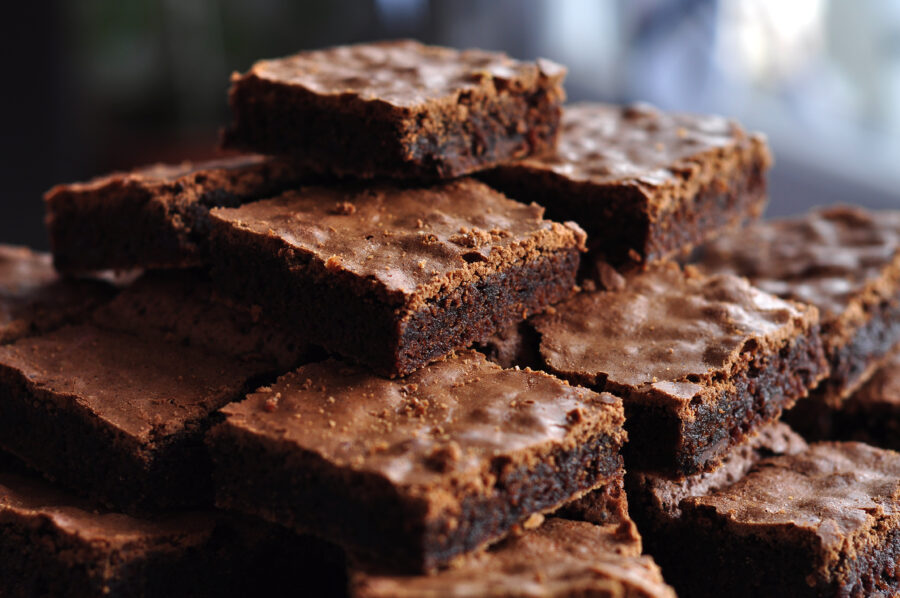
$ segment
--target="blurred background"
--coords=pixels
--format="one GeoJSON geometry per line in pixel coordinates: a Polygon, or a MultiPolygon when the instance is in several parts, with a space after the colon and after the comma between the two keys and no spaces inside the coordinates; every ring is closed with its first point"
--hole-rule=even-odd
{"type": "Polygon", "coordinates": [[[300,49],[394,37],[414,37],[429,43],[502,50],[521,58],[548,57],[569,66],[567,88],[570,100],[649,101],[666,109],[726,114],[768,134],[776,155],[769,215],[793,214],[814,205],[848,201],[872,207],[900,207],[900,2],[875,0],[131,0],[48,0],[6,5],[2,41],[7,71],[3,100],[3,210],[0,214],[0,241],[47,247],[42,225],[41,193],[52,185],[152,162],[213,157],[218,129],[227,119],[226,92],[229,73],[247,69],[255,59],[289,54],[300,49]]]}

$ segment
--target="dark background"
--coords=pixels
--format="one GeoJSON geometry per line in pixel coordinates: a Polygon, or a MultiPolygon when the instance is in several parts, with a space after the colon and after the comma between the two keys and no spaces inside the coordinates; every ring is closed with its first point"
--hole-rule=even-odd
{"type": "Polygon", "coordinates": [[[46,247],[40,196],[51,185],[153,162],[214,156],[218,127],[227,120],[226,92],[229,73],[247,69],[254,59],[284,55],[302,49],[392,37],[414,37],[430,43],[503,50],[519,58],[548,57],[570,66],[567,90],[571,100],[649,101],[668,109],[724,113],[768,134],[776,154],[769,214],[792,214],[814,205],[845,202],[877,207],[900,206],[900,2],[859,0],[255,0],[50,0],[5,5],[2,44],[5,67],[3,102],[2,208],[0,241],[46,247]]]}

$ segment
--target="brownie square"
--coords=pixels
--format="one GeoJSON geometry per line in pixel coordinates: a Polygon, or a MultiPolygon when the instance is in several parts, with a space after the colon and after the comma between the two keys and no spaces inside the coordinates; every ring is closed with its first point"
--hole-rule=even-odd
{"type": "Polygon", "coordinates": [[[682,556],[678,567],[667,569],[667,577],[682,594],[694,596],[793,596],[897,596],[900,592],[897,565],[900,560],[900,454],[858,443],[819,443],[801,453],[762,460],[745,478],[722,490],[681,501],[680,546],[672,548],[682,556]]]}
{"type": "Polygon", "coordinates": [[[665,113],[645,104],[621,106],[585,102],[564,107],[559,143],[555,152],[505,164],[483,174],[482,178],[516,200],[536,202],[546,207],[551,219],[578,221],[588,233],[593,256],[618,265],[644,264],[683,252],[761,215],[767,201],[766,174],[772,160],[763,135],[749,134],[735,122],[721,117],[665,113]]]}
{"type": "Polygon", "coordinates": [[[332,360],[307,365],[250,395],[246,401],[223,408],[227,420],[211,430],[208,439],[216,468],[217,506],[250,514],[336,542],[360,558],[404,572],[431,571],[457,556],[499,539],[537,513],[548,512],[622,474],[619,450],[625,438],[621,400],[569,385],[543,373],[526,370],[504,370],[470,350],[430,365],[401,380],[382,379],[359,367],[332,360]]]}
{"type": "Polygon", "coordinates": [[[214,276],[222,293],[242,302],[261,306],[265,314],[297,329],[303,337],[327,349],[366,364],[384,375],[403,375],[535,313],[571,294],[585,233],[574,223],[560,224],[543,219],[542,207],[516,203],[474,180],[464,179],[424,188],[406,188],[387,185],[307,188],[234,209],[212,210],[214,276]]]}
{"type": "Polygon", "coordinates": [[[53,268],[50,256],[22,247],[0,245],[0,343],[8,343],[25,336],[50,330],[83,317],[98,305],[109,299],[114,293],[114,288],[107,283],[95,280],[62,280],[53,268]]]}
{"type": "Polygon", "coordinates": [[[291,345],[261,322],[253,326],[251,316],[208,303],[209,286],[195,280],[194,294],[169,295],[171,300],[178,299],[182,311],[171,310],[172,317],[188,316],[188,321],[173,321],[168,330],[156,327],[167,308],[163,296],[177,284],[164,285],[150,293],[154,276],[127,290],[95,314],[95,321],[24,339],[0,348],[0,445],[52,479],[108,505],[132,512],[212,503],[211,466],[202,438],[216,410],[229,402],[242,399],[248,391],[281,372],[296,366],[306,355],[303,344],[291,345]],[[130,320],[137,296],[156,297],[158,312],[144,311],[145,321],[130,320]],[[207,321],[195,317],[205,306],[207,321]],[[287,346],[297,353],[278,353],[287,346]],[[211,341],[220,339],[221,345],[213,348],[211,341]],[[205,333],[216,329],[217,338],[205,333]]]}
{"type": "Polygon", "coordinates": [[[257,62],[246,74],[233,74],[229,99],[233,120],[223,134],[223,146],[274,154],[288,154],[310,171],[355,177],[450,178],[550,149],[555,145],[564,92],[561,85],[566,69],[549,61],[520,62],[501,53],[426,46],[414,41],[402,40],[337,47],[257,62]]]}
{"type": "Polygon", "coordinates": [[[817,306],[821,315],[821,329],[831,373],[806,401],[801,401],[795,413],[788,412],[789,423],[802,433],[817,435],[816,418],[809,413],[819,410],[819,404],[836,408],[870,376],[900,340],[900,211],[869,211],[853,207],[832,207],[813,211],[798,217],[761,223],[737,234],[722,238],[703,249],[698,266],[708,272],[726,272],[748,277],[752,284],[775,295],[817,306]]]}
{"type": "Polygon", "coordinates": [[[623,397],[629,438],[625,457],[629,470],[651,470],[679,476],[713,469],[732,446],[753,435],[756,428],[774,420],[827,374],[816,308],[778,298],[751,287],[745,279],[725,275],[706,277],[669,263],[657,265],[620,279],[616,289],[580,293],[555,307],[553,312],[533,317],[530,321],[539,338],[539,352],[547,370],[572,382],[623,397]]]}
{"type": "Polygon", "coordinates": [[[175,165],[158,164],[126,172],[113,173],[87,182],[55,186],[45,194],[46,219],[56,267],[64,272],[81,272],[111,269],[154,268],[178,268],[205,264],[208,259],[208,213],[211,207],[239,205],[247,201],[272,196],[300,183],[303,178],[301,171],[289,161],[254,155],[247,155],[196,163],[186,162],[175,165]]]}

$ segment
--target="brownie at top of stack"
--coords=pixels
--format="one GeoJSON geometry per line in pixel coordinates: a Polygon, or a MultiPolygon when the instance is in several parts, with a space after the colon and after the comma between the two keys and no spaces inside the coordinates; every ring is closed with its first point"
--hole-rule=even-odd
{"type": "Polygon", "coordinates": [[[618,265],[645,264],[681,253],[761,215],[767,202],[766,173],[772,160],[763,135],[746,133],[736,122],[721,117],[666,113],[645,104],[624,106],[586,103],[565,106],[557,151],[504,165],[483,174],[482,178],[517,200],[536,202],[546,207],[549,218],[577,221],[587,231],[594,256],[618,265]]]}
{"type": "Polygon", "coordinates": [[[94,308],[114,295],[114,288],[105,282],[94,280],[62,280],[53,268],[50,256],[22,247],[0,245],[0,343],[7,343],[28,335],[50,330],[87,315],[94,308]]]}
{"type": "Polygon", "coordinates": [[[570,295],[586,237],[577,224],[546,221],[540,206],[517,203],[473,179],[463,179],[428,187],[410,188],[386,185],[305,188],[233,209],[212,210],[214,277],[223,293],[245,303],[262,306],[264,314],[297,328],[309,341],[370,366],[382,375],[402,375],[525,318],[570,295]]]}
{"type": "Polygon", "coordinates": [[[632,470],[652,470],[679,476],[713,469],[730,447],[754,435],[759,425],[776,420],[784,409],[808,392],[827,372],[815,308],[778,298],[751,287],[745,279],[729,276],[704,277],[689,269],[683,271],[669,262],[615,280],[615,289],[580,293],[528,322],[537,334],[538,350],[545,369],[570,381],[623,397],[630,440],[626,449],[626,464],[632,470]]]}
{"type": "Polygon", "coordinates": [[[619,450],[625,440],[621,400],[576,387],[541,372],[503,369],[470,350],[423,368],[401,380],[382,379],[359,367],[330,360],[305,366],[223,410],[227,420],[209,432],[208,440],[216,467],[217,506],[245,512],[340,543],[356,556],[408,573],[435,569],[461,554],[502,538],[514,527],[621,476],[622,461],[619,450]]]}
{"type": "Polygon", "coordinates": [[[520,62],[501,53],[427,46],[414,41],[388,41],[309,51],[283,58],[257,62],[247,73],[233,76],[229,97],[233,120],[222,136],[224,146],[265,153],[289,155],[311,171],[356,177],[451,178],[554,148],[563,93],[564,68],[549,61],[520,62]]]}
{"type": "Polygon", "coordinates": [[[279,193],[306,180],[291,161],[255,155],[247,155],[196,163],[186,162],[176,165],[159,164],[121,173],[114,173],[85,182],[55,186],[45,194],[46,219],[56,268],[65,272],[81,272],[111,269],[123,270],[137,268],[180,268],[202,265],[208,261],[208,212],[214,206],[233,206],[279,193]]]}

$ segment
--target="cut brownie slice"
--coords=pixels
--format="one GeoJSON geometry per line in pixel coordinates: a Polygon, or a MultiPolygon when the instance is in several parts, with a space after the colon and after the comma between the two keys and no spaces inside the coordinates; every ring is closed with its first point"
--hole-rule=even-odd
{"type": "Polygon", "coordinates": [[[62,280],[53,268],[49,255],[32,251],[26,248],[0,245],[0,343],[7,343],[28,335],[50,330],[84,316],[97,306],[111,297],[114,291],[113,287],[103,282],[94,280],[62,280]]]}
{"type": "Polygon", "coordinates": [[[675,593],[663,580],[660,571],[650,557],[640,556],[640,541],[632,524],[598,526],[591,523],[550,518],[539,527],[511,537],[483,552],[468,556],[457,566],[430,576],[395,576],[358,573],[352,577],[351,594],[356,598],[419,597],[448,598],[464,596],[475,596],[497,598],[522,598],[538,596],[549,598],[572,598],[588,596],[600,598],[674,598],[675,593]]]}
{"type": "Polygon", "coordinates": [[[900,211],[868,212],[859,208],[833,207],[794,218],[763,223],[713,243],[703,250],[699,267],[708,272],[728,272],[748,277],[755,286],[779,296],[815,305],[820,310],[822,334],[831,371],[830,375],[795,412],[787,415],[792,426],[802,433],[815,433],[815,413],[820,405],[836,407],[870,376],[900,339],[900,211]]]}
{"type": "Polygon", "coordinates": [[[225,295],[262,306],[268,315],[298,329],[304,337],[333,351],[365,363],[383,374],[402,375],[523,319],[571,294],[585,235],[577,225],[544,221],[540,206],[517,204],[475,180],[465,179],[426,188],[404,188],[384,185],[369,187],[312,187],[237,208],[213,210],[214,275],[225,295]]]}
{"type": "Polygon", "coordinates": [[[246,512],[301,531],[308,531],[340,544],[364,558],[410,572],[434,569],[460,554],[496,540],[537,513],[548,512],[621,474],[619,450],[625,438],[621,400],[569,385],[546,374],[524,370],[504,370],[470,350],[430,365],[401,380],[380,379],[363,369],[331,360],[305,366],[240,402],[222,409],[228,418],[208,434],[216,468],[217,505],[246,512]]]}
{"type": "Polygon", "coordinates": [[[773,421],[827,373],[816,308],[780,299],[751,287],[746,280],[730,276],[704,277],[668,262],[625,278],[620,289],[580,293],[556,307],[552,312],[531,319],[540,339],[540,354],[548,370],[573,382],[621,396],[624,400],[630,441],[626,449],[626,462],[631,470],[652,470],[683,476],[714,468],[728,449],[753,433],[759,425],[773,421]]]}
{"type": "Polygon", "coordinates": [[[234,120],[223,136],[223,145],[271,154],[289,154],[312,171],[357,177],[442,178],[454,177],[553,148],[555,143],[564,93],[561,85],[566,69],[549,61],[519,62],[501,53],[431,47],[412,41],[390,41],[310,51],[280,59],[259,61],[244,75],[233,74],[229,99],[234,120]]]}
{"type": "Polygon", "coordinates": [[[761,215],[767,201],[766,172],[772,161],[763,136],[747,133],[735,122],[719,117],[664,113],[647,105],[615,106],[600,104],[575,104],[564,108],[559,145],[555,153],[503,165],[482,175],[485,180],[519,201],[534,201],[546,207],[549,217],[560,220],[577,220],[587,231],[593,251],[613,264],[647,263],[681,252],[761,215]]]}
{"type": "Polygon", "coordinates": [[[96,322],[67,327],[0,347],[0,445],[52,479],[107,504],[130,511],[211,503],[211,467],[202,439],[216,409],[240,398],[262,381],[300,363],[307,355],[306,344],[292,343],[279,331],[261,322],[254,326],[250,314],[232,313],[223,306],[208,303],[209,286],[197,280],[193,294],[178,291],[177,279],[188,282],[185,274],[164,285],[157,275],[140,281],[95,314],[96,322]],[[166,313],[173,319],[167,328],[161,328],[166,313]],[[181,312],[166,302],[177,299],[181,312]],[[141,300],[149,309],[135,311],[141,300]]]}
{"type": "Polygon", "coordinates": [[[56,268],[68,272],[142,268],[177,268],[204,264],[208,258],[208,211],[215,206],[235,206],[251,200],[272,196],[300,183],[302,177],[298,169],[288,161],[250,155],[205,162],[150,166],[126,173],[115,173],[86,182],[56,186],[45,195],[47,221],[56,268]]]}
{"type": "Polygon", "coordinates": [[[769,458],[759,463],[746,477],[725,489],[702,496],[689,497],[681,502],[681,522],[678,546],[671,547],[681,557],[677,566],[667,569],[667,577],[683,595],[752,597],[897,596],[900,592],[897,564],[900,560],[900,454],[857,443],[820,443],[799,454],[769,458]]]}

